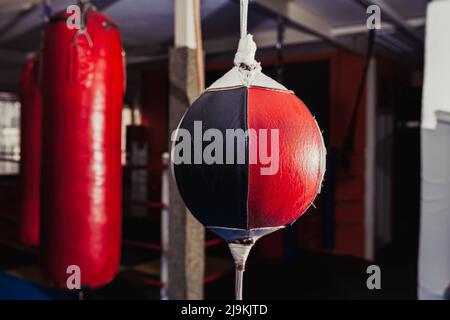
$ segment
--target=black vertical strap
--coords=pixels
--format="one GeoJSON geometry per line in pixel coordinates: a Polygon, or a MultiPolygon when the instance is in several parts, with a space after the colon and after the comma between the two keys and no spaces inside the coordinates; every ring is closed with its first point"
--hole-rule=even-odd
{"type": "Polygon", "coordinates": [[[81,30],[86,30],[88,13],[92,11],[96,11],[97,9],[91,2],[90,0],[79,0],[78,3],[79,8],[80,6],[81,16],[81,30]]]}
{"type": "Polygon", "coordinates": [[[44,26],[47,25],[51,18],[53,14],[53,9],[49,0],[46,0],[43,4],[43,12],[44,26]]]}
{"type": "Polygon", "coordinates": [[[79,0],[79,5],[81,13],[81,30],[86,30],[87,22],[87,13],[89,6],[88,1],[83,0],[79,0]]]}
{"type": "Polygon", "coordinates": [[[41,83],[42,81],[43,69],[43,55],[44,45],[45,31],[46,27],[50,22],[52,18],[53,14],[53,8],[51,4],[50,0],[45,0],[42,6],[42,12],[43,18],[42,27],[40,33],[40,42],[38,54],[38,69],[39,67],[38,74],[39,82],[41,83]]]}
{"type": "Polygon", "coordinates": [[[277,64],[276,68],[277,80],[280,83],[282,83],[284,67],[284,58],[283,51],[284,47],[285,31],[286,30],[285,23],[285,19],[280,15],[279,14],[277,21],[277,41],[276,45],[277,57],[277,64]]]}
{"type": "MultiPolygon", "coordinates": [[[[285,20],[281,15],[278,15],[277,20],[277,39],[276,48],[277,54],[276,77],[278,82],[281,83],[283,82],[284,65],[284,44],[286,27],[285,20]]],[[[282,253],[283,258],[291,261],[298,256],[297,243],[297,238],[296,229],[291,223],[282,231],[283,235],[284,245],[282,253]]]]}
{"type": "Polygon", "coordinates": [[[349,168],[349,159],[350,153],[354,151],[354,143],[356,132],[356,126],[360,107],[366,84],[366,80],[371,59],[373,55],[376,32],[374,28],[369,31],[369,37],[365,63],[363,74],[361,79],[356,98],[355,103],[348,130],[347,130],[341,152],[342,156],[341,160],[344,167],[347,171],[349,168]]]}

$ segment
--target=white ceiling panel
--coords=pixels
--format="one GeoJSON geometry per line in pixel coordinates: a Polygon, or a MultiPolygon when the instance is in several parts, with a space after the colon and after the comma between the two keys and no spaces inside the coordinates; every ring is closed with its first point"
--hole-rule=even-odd
{"type": "Polygon", "coordinates": [[[364,8],[353,0],[294,0],[301,6],[327,21],[331,26],[336,27],[361,23],[366,21],[367,16],[364,8]]]}

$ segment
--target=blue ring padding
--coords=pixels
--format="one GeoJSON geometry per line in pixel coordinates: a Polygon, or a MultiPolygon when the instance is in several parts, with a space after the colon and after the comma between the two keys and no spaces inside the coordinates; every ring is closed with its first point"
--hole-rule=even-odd
{"type": "Polygon", "coordinates": [[[40,286],[15,276],[7,274],[4,272],[0,271],[0,300],[74,300],[78,298],[78,293],[60,289],[51,289],[40,286]]]}

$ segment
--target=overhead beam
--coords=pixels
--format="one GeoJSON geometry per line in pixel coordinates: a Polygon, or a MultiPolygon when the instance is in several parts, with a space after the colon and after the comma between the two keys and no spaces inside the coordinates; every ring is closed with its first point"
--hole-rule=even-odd
{"type": "Polygon", "coordinates": [[[361,4],[366,8],[371,5],[376,5],[380,8],[382,17],[384,16],[388,18],[388,20],[392,21],[399,29],[411,37],[418,45],[422,46],[424,42],[422,35],[420,34],[413,28],[405,22],[405,18],[400,15],[393,7],[383,0],[354,0],[361,4]]]}
{"type": "Polygon", "coordinates": [[[282,17],[289,26],[317,37],[342,49],[360,53],[357,49],[338,39],[332,34],[332,26],[327,23],[322,17],[316,15],[297,2],[289,0],[279,0],[275,1],[271,0],[255,0],[251,3],[257,6],[268,14],[277,17],[282,17]]]}
{"type": "MultiPolygon", "coordinates": [[[[214,54],[232,51],[236,49],[238,40],[237,36],[213,39],[205,41],[205,50],[207,54],[214,54]]],[[[323,41],[320,37],[289,28],[286,30],[284,44],[287,45],[299,45],[323,41]]],[[[329,31],[333,38],[358,35],[367,33],[367,28],[365,24],[354,24],[356,25],[351,25],[333,28],[329,31]]],[[[277,41],[277,31],[265,31],[252,33],[258,48],[263,48],[274,47],[277,41]]],[[[406,20],[406,24],[413,28],[423,27],[425,23],[425,18],[420,17],[406,20]]],[[[383,22],[380,33],[385,34],[393,33],[396,31],[396,27],[393,23],[383,22]]]]}
{"type": "Polygon", "coordinates": [[[34,31],[36,29],[40,29],[42,25],[42,19],[40,16],[40,12],[38,9],[38,5],[34,5],[29,8],[24,9],[16,13],[14,17],[0,29],[0,43],[3,44],[20,37],[24,34],[26,34],[30,31],[34,31]]]}
{"type": "Polygon", "coordinates": [[[0,3],[0,13],[3,13],[15,11],[27,10],[31,8],[35,5],[44,1],[42,0],[2,0],[2,3],[0,3]]]}
{"type": "MultiPolygon", "coordinates": [[[[238,41],[238,37],[222,37],[224,38],[219,38],[205,41],[205,50],[207,54],[216,54],[235,51],[237,49],[238,41]]],[[[287,29],[285,33],[285,37],[284,42],[285,45],[298,44],[305,44],[314,42],[318,42],[321,40],[318,37],[304,33],[291,29],[287,29]]],[[[259,32],[253,33],[253,37],[255,42],[260,49],[265,48],[274,47],[277,42],[277,31],[263,31],[259,32]]]]}
{"type": "MultiPolygon", "coordinates": [[[[236,35],[207,40],[204,42],[205,54],[218,54],[235,51],[240,37],[236,35]]],[[[161,48],[152,52],[146,49],[144,52],[137,50],[127,50],[127,63],[131,65],[134,64],[156,61],[162,61],[167,59],[167,54],[163,52],[163,45],[161,48]]],[[[322,41],[320,37],[296,30],[287,27],[284,41],[285,45],[298,45],[314,43],[322,41]]],[[[331,33],[333,37],[347,37],[367,33],[367,28],[365,24],[356,24],[345,26],[332,28],[331,33]]],[[[253,37],[259,49],[274,47],[277,41],[277,31],[264,31],[254,32],[253,37]]],[[[415,18],[407,19],[406,22],[411,28],[417,28],[425,26],[425,17],[417,17],[415,18]]],[[[392,23],[383,21],[380,33],[385,34],[394,33],[397,27],[392,23]]]]}
{"type": "MultiPolygon", "coordinates": [[[[19,13],[17,18],[13,25],[10,26],[0,34],[0,44],[5,47],[9,47],[17,43],[24,42],[24,39],[28,39],[32,38],[34,39],[38,38],[43,24],[42,11],[40,6],[43,2],[43,0],[37,1],[23,1],[19,0],[20,4],[24,5],[28,2],[32,4],[31,8],[27,6],[22,7],[25,11],[19,13]]],[[[121,0],[92,0],[92,3],[96,6],[99,11],[102,11],[121,0]]],[[[54,0],[53,3],[55,10],[61,10],[62,4],[63,2],[59,0],[54,0]]]]}
{"type": "Polygon", "coordinates": [[[252,2],[258,5],[273,12],[277,15],[279,15],[285,18],[294,23],[303,29],[312,32],[316,33],[321,36],[325,38],[332,38],[331,30],[331,26],[328,24],[321,18],[312,13],[302,6],[296,2],[287,0],[271,1],[273,0],[255,0],[252,2]]]}

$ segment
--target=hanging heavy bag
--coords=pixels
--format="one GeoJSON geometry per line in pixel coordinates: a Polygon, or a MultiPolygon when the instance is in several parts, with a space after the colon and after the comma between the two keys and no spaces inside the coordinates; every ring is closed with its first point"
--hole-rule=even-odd
{"type": "Polygon", "coordinates": [[[69,29],[66,23],[68,16],[65,12],[54,15],[45,31],[43,62],[43,86],[44,108],[42,173],[42,211],[41,234],[43,262],[43,269],[53,283],[65,288],[69,270],[80,270],[81,286],[96,287],[106,284],[114,278],[119,266],[121,233],[121,114],[124,89],[124,78],[123,57],[120,34],[112,20],[90,8],[83,8],[83,23],[80,29],[69,29]]]}
{"type": "Polygon", "coordinates": [[[42,100],[39,76],[39,63],[37,55],[32,55],[26,61],[22,75],[21,82],[20,98],[21,104],[21,138],[20,183],[21,208],[20,223],[20,238],[23,244],[35,247],[39,245],[40,197],[40,166],[41,144],[42,100]]]}

